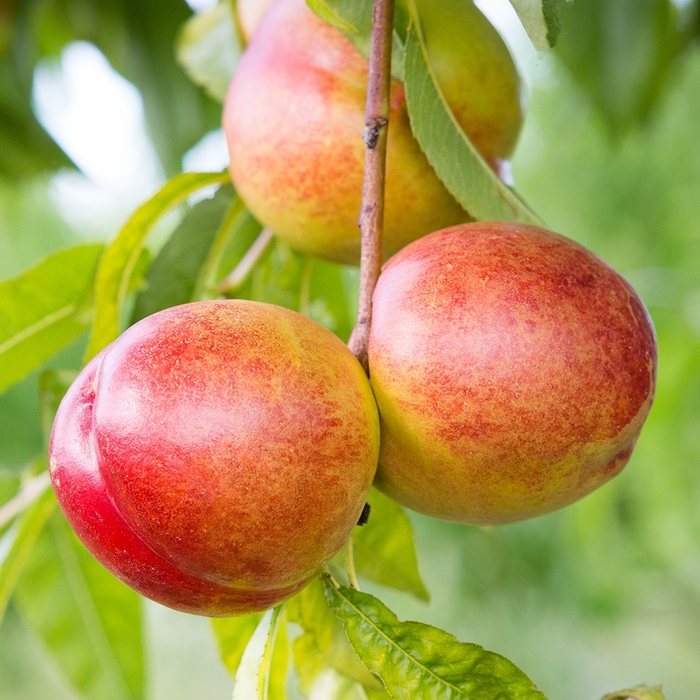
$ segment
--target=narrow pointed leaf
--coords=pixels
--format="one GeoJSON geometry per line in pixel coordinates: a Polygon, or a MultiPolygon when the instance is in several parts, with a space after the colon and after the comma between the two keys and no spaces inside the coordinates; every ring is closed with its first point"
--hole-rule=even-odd
{"type": "Polygon", "coordinates": [[[533,44],[538,51],[544,51],[556,45],[560,32],[560,22],[556,7],[564,0],[510,0],[511,4],[515,10],[533,44]]]}
{"type": "Polygon", "coordinates": [[[639,686],[637,688],[615,692],[605,696],[602,700],[665,700],[665,695],[663,694],[661,685],[650,688],[646,686],[639,686]]]}
{"type": "Polygon", "coordinates": [[[90,323],[91,311],[90,296],[98,259],[103,249],[102,245],[91,244],[74,247],[55,253],[20,275],[0,283],[0,393],[23,378],[82,333],[90,323]]]}
{"type": "Polygon", "coordinates": [[[423,600],[429,600],[429,595],[419,573],[414,537],[411,524],[404,510],[394,501],[373,488],[369,498],[369,502],[371,509],[368,523],[361,527],[356,527],[353,532],[353,541],[356,567],[358,574],[381,584],[410,593],[423,600]]]}
{"type": "Polygon", "coordinates": [[[286,676],[288,656],[288,645],[284,623],[283,609],[284,605],[280,605],[273,609],[269,631],[260,665],[258,670],[257,683],[258,699],[263,700],[286,700],[286,676]]]}
{"type": "Polygon", "coordinates": [[[406,40],[405,74],[406,98],[413,132],[434,169],[447,188],[466,210],[477,220],[497,220],[516,221],[538,225],[542,222],[513,189],[509,188],[488,165],[458,124],[450,110],[431,70],[425,45],[421,35],[417,10],[413,0],[408,0],[413,23],[406,40]]]}
{"type": "Polygon", "coordinates": [[[20,514],[11,527],[0,540],[0,623],[4,615],[9,601],[14,591],[23,569],[31,554],[33,548],[47,520],[57,505],[54,493],[47,485],[40,496],[20,514]]]}
{"type": "Polygon", "coordinates": [[[233,618],[219,618],[210,620],[220,657],[230,675],[235,678],[246,647],[262,618],[262,612],[233,618]]]}
{"type": "Polygon", "coordinates": [[[418,700],[431,698],[477,700],[546,700],[544,695],[536,689],[531,680],[510,661],[475,644],[461,643],[451,634],[423,623],[399,621],[394,613],[373,596],[345,587],[337,587],[325,577],[325,590],[330,606],[342,621],[351,644],[369,670],[380,678],[391,695],[399,700],[418,700]]]}
{"type": "Polygon", "coordinates": [[[225,1],[215,5],[212,9],[196,14],[185,23],[176,43],[176,53],[178,61],[194,83],[203,87],[209,95],[220,102],[224,101],[229,83],[242,53],[242,49],[234,23],[231,3],[225,1]]]}
{"type": "Polygon", "coordinates": [[[56,510],[42,532],[24,569],[16,590],[18,608],[25,621],[43,641],[59,667],[76,690],[89,700],[141,700],[144,696],[144,664],[140,597],[101,566],[87,551],[73,534],[63,516],[56,510]]]}
{"type": "Polygon", "coordinates": [[[149,232],[166,212],[185,201],[194,192],[211,185],[222,184],[228,180],[228,173],[184,173],[173,178],[153,197],[139,207],[105,251],[98,268],[95,292],[95,316],[86,356],[86,362],[119,336],[121,315],[130,280],[149,232]]]}

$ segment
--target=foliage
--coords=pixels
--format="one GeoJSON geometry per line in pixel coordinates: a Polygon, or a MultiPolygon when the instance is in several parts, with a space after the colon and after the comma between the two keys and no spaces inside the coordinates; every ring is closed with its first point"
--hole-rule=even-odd
{"type": "MultiPolygon", "coordinates": [[[[472,611],[472,622],[460,624],[459,634],[492,633],[480,608],[495,603],[508,611],[506,627],[528,624],[527,605],[563,626],[572,615],[597,623],[624,618],[633,597],[646,599],[671,586],[697,620],[700,602],[692,572],[699,563],[700,522],[697,515],[700,410],[698,372],[700,313],[697,254],[696,166],[685,165],[700,98],[696,3],[681,9],[667,0],[584,2],[511,1],[538,49],[557,43],[553,70],[564,89],[542,91],[536,123],[546,133],[540,151],[522,156],[537,162],[519,182],[535,209],[495,178],[450,116],[421,44],[420,19],[410,0],[398,4],[393,73],[405,79],[413,129],[434,168],[461,203],[478,217],[539,221],[534,209],[559,230],[583,241],[628,271],[652,309],[660,338],[662,364],[659,398],[632,469],[606,489],[563,514],[493,532],[425,522],[374,492],[369,523],[352,534],[357,572],[374,596],[335,582],[318,580],[282,607],[262,615],[212,622],[219,652],[235,683],[234,698],[371,698],[400,697],[544,698],[525,674],[505,658],[421,622],[400,622],[377,595],[420,616],[423,609],[400,594],[429,598],[418,568],[413,529],[436,550],[424,552],[431,573],[452,556],[455,591],[446,585],[432,596],[448,600],[439,623],[450,627],[454,604],[472,611]],[[660,126],[680,135],[677,142],[666,142],[660,126]],[[673,89],[683,79],[690,94],[673,89]]],[[[57,252],[47,233],[43,259],[0,284],[0,503],[14,503],[44,469],[41,420],[48,424],[71,374],[39,372],[48,366],[74,371],[84,349],[90,358],[129,324],[166,306],[219,295],[218,286],[256,241],[261,229],[221,173],[177,174],[183,153],[218,122],[223,93],[242,49],[226,2],[193,17],[182,1],[14,0],[0,7],[0,187],[14,193],[10,178],[27,180],[72,164],[33,117],[30,85],[35,64],[77,39],[91,40],[143,93],[150,132],[166,172],[176,176],[137,211],[109,246],[76,244],[57,252]],[[173,208],[183,217],[155,257],[148,252],[150,230],[173,208]],[[187,198],[212,184],[216,194],[193,204],[187,198]]],[[[81,697],[138,699],[145,696],[143,613],[139,598],[97,565],[70,532],[49,491],[37,491],[5,524],[0,519],[0,613],[9,601],[81,697]]],[[[357,271],[305,258],[276,240],[265,248],[228,295],[270,301],[303,311],[346,339],[353,325],[357,271]]],[[[361,51],[367,51],[369,3],[358,0],[312,0],[310,6],[349,35],[361,51]]],[[[606,700],[661,700],[661,689],[642,687],[606,695],[606,700]]],[[[342,557],[330,565],[333,576],[342,578],[342,557]]],[[[696,163],[700,143],[691,145],[696,163]]]]}

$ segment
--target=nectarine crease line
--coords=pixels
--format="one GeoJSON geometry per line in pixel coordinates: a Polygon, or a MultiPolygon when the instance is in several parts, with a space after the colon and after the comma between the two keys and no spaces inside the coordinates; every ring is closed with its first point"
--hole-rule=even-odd
{"type": "Polygon", "coordinates": [[[394,8],[394,0],[374,0],[367,97],[363,138],[366,146],[362,201],[359,222],[361,233],[360,289],[358,303],[358,312],[353,351],[368,374],[368,349],[372,310],[372,295],[381,269],[387,137],[389,114],[389,98],[391,71],[391,54],[394,8]]]}

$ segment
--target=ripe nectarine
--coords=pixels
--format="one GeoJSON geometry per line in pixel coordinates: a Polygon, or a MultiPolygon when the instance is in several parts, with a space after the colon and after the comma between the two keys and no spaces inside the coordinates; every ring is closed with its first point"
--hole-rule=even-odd
{"type": "Polygon", "coordinates": [[[175,609],[212,616],[240,614],[269,608],[302,589],[347,540],[363,508],[377,466],[378,422],[375,403],[362,368],[343,343],[326,329],[299,314],[271,305],[242,301],[208,301],[170,308],[136,323],[86,367],[61,403],[53,428],[50,450],[51,478],[62,509],[81,540],[102,564],[142,594],[175,609]]]}
{"type": "Polygon", "coordinates": [[[431,234],[405,247],[384,266],[373,296],[374,310],[369,349],[371,383],[381,416],[380,462],[375,485],[408,508],[442,519],[471,524],[507,523],[550,512],[581,498],[617,474],[627,462],[653,401],[657,354],[653,326],[641,300],[622,277],[592,253],[571,240],[536,227],[498,222],[465,224],[431,234]]]}

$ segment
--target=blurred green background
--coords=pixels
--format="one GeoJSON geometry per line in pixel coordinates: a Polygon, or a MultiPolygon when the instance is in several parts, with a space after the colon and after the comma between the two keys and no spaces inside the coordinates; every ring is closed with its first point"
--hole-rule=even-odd
{"type": "MultiPolygon", "coordinates": [[[[537,520],[496,528],[468,528],[414,516],[423,574],[433,599],[427,606],[391,590],[378,591],[400,617],[427,621],[509,657],[553,700],[592,700],[620,687],[663,683],[669,700],[698,700],[700,684],[700,120],[700,35],[696,3],[664,0],[580,0],[561,8],[563,35],[555,52],[535,55],[505,2],[483,1],[510,41],[529,82],[527,122],[513,163],[517,188],[552,229],[582,242],[623,273],[635,286],[649,307],[658,332],[660,352],[657,400],[630,463],[619,477],[576,505],[537,520]]],[[[180,170],[184,154],[204,153],[215,164],[222,147],[215,132],[221,107],[188,81],[175,61],[172,46],[178,29],[192,11],[177,0],[53,0],[45,2],[0,2],[0,280],[16,274],[51,252],[81,240],[110,238],[131,209],[155,189],[160,179],[180,170]],[[51,93],[37,94],[37,75],[60,80],[60,55],[77,39],[94,42],[114,67],[142,92],[146,131],[154,148],[148,178],[136,160],[138,188],[126,191],[69,170],[71,161],[47,138],[33,114],[50,124],[51,93]]],[[[217,659],[206,620],[175,613],[148,602],[146,612],[148,700],[229,698],[232,684],[217,659]]],[[[12,604],[0,630],[0,699],[77,698],[16,607],[12,604]]],[[[13,493],[24,469],[42,450],[35,373],[0,397],[0,504],[13,493]]],[[[77,366],[82,339],[51,361],[53,367],[77,366]]]]}

